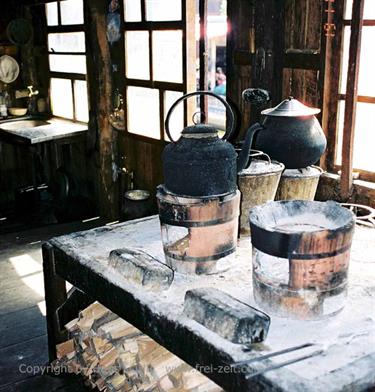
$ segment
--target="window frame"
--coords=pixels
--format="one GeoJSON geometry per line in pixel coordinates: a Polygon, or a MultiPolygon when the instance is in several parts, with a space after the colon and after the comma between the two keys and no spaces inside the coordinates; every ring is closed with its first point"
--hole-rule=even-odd
{"type": "Polygon", "coordinates": [[[338,0],[336,8],[337,13],[336,36],[334,39],[336,43],[333,53],[333,60],[340,71],[332,75],[331,86],[334,90],[332,94],[334,98],[330,107],[331,117],[328,133],[328,149],[327,169],[332,172],[339,173],[341,178],[341,183],[340,190],[342,198],[347,198],[351,192],[353,181],[355,179],[371,182],[375,182],[375,172],[368,171],[363,169],[358,169],[353,166],[353,155],[355,139],[355,122],[357,102],[374,104],[375,109],[375,96],[365,96],[357,94],[359,67],[360,69],[359,59],[361,47],[361,39],[362,27],[371,26],[375,26],[375,20],[371,19],[363,19],[363,14],[364,0],[359,0],[353,1],[352,15],[350,19],[345,19],[345,14],[346,0],[338,0]],[[342,69],[342,65],[344,60],[343,55],[344,29],[350,25],[350,33],[349,54],[348,63],[354,66],[348,68],[348,74],[345,94],[340,93],[340,84],[342,69]],[[342,160],[340,166],[335,162],[339,151],[338,139],[339,131],[339,122],[338,109],[340,101],[345,103],[344,122],[342,139],[341,154],[342,160]]]}
{"type": "MultiPolygon", "coordinates": [[[[124,132],[133,138],[150,143],[163,144],[169,141],[165,138],[164,119],[166,114],[164,99],[166,91],[173,91],[185,94],[194,86],[195,91],[195,39],[194,30],[189,26],[191,15],[195,15],[195,1],[191,0],[177,0],[181,2],[181,20],[167,21],[150,21],[146,20],[146,0],[140,0],[141,6],[141,21],[125,21],[125,10],[124,1],[120,2],[122,33],[124,45],[123,59],[124,63],[124,81],[123,94],[124,98],[125,128],[124,132]],[[167,31],[170,30],[178,30],[182,31],[182,83],[153,80],[153,60],[152,53],[153,49],[152,36],[152,31],[167,31]],[[142,135],[129,131],[128,122],[128,96],[127,87],[139,87],[157,89],[159,93],[159,139],[148,136],[142,135]],[[148,80],[129,78],[126,74],[126,61],[125,36],[127,31],[148,31],[149,76],[148,80]],[[193,35],[194,50],[192,51],[187,45],[191,41],[193,35]]],[[[186,125],[190,106],[184,101],[184,126],[186,125]]],[[[196,21],[193,17],[192,21],[196,21]]]]}
{"type": "MultiPolygon", "coordinates": [[[[87,124],[87,123],[76,119],[76,101],[74,85],[75,81],[79,80],[87,82],[87,69],[86,74],[62,72],[58,71],[51,71],[49,63],[49,55],[78,55],[82,56],[83,54],[87,59],[87,47],[85,52],[58,52],[50,51],[47,46],[48,66],[48,70],[49,90],[50,88],[50,78],[65,79],[70,81],[73,103],[73,119],[58,116],[54,116],[78,123],[87,124]]],[[[76,33],[83,32],[85,36],[85,46],[86,44],[86,30],[85,23],[80,24],[62,25],[61,22],[61,14],[60,3],[64,0],[56,0],[57,6],[57,25],[49,26],[47,20],[47,14],[46,12],[47,43],[49,34],[68,33],[76,33]]],[[[84,23],[85,21],[85,13],[84,0],[83,1],[83,8],[84,23]]],[[[51,115],[52,113],[52,106],[51,109],[51,115]]],[[[88,104],[89,106],[89,99],[88,104]]]]}

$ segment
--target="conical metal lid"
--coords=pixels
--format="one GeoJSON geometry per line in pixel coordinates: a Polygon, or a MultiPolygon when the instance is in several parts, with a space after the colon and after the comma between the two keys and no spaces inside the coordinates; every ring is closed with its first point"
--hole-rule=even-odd
{"type": "Polygon", "coordinates": [[[321,109],[317,108],[312,108],[305,105],[293,97],[289,97],[283,101],[278,105],[276,107],[264,110],[261,113],[268,116],[287,117],[296,117],[311,116],[319,113],[321,109]]]}

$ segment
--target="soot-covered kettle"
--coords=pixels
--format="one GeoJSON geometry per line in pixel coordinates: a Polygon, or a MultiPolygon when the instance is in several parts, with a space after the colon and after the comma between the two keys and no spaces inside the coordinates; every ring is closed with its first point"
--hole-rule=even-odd
{"type": "Polygon", "coordinates": [[[233,192],[237,189],[237,173],[247,166],[249,159],[250,148],[255,130],[250,130],[247,135],[239,157],[231,143],[227,141],[235,128],[234,114],[230,106],[225,99],[209,91],[198,91],[182,96],[172,105],[166,117],[165,124],[166,133],[172,142],[165,147],[163,154],[164,185],[168,191],[179,195],[205,197],[216,195],[221,195],[233,192]],[[198,124],[186,127],[177,141],[173,140],[169,128],[169,120],[175,107],[181,102],[191,97],[201,95],[212,96],[219,100],[225,107],[229,116],[229,126],[223,138],[218,138],[218,130],[213,126],[202,124],[198,124]]]}

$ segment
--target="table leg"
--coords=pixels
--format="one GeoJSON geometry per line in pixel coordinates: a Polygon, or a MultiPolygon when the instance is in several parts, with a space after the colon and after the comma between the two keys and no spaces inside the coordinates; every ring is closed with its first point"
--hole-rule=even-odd
{"type": "Polygon", "coordinates": [[[66,302],[67,296],[65,281],[56,274],[55,269],[55,262],[53,249],[52,245],[45,243],[42,248],[43,258],[44,285],[45,289],[46,316],[48,339],[49,360],[52,361],[56,358],[56,344],[60,343],[67,339],[67,333],[60,324],[57,309],[66,302]]]}

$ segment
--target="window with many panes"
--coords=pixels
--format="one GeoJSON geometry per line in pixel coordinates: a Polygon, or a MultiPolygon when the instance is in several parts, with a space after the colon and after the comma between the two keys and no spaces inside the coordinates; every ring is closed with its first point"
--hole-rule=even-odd
{"type": "MultiPolygon", "coordinates": [[[[375,120],[375,58],[372,54],[375,40],[375,0],[365,0],[363,10],[363,22],[361,30],[358,83],[357,90],[356,117],[353,129],[349,127],[348,131],[353,133],[353,170],[358,173],[359,177],[365,180],[375,181],[375,160],[374,156],[375,134],[374,126],[375,120]]],[[[359,22],[352,19],[353,0],[345,0],[345,9],[343,23],[341,70],[338,99],[338,110],[337,141],[335,151],[335,163],[336,169],[341,169],[344,164],[343,153],[343,139],[345,116],[345,103],[348,97],[347,92],[347,83],[348,75],[354,72],[354,68],[348,69],[349,59],[349,51],[351,32],[351,25],[359,22]]],[[[360,4],[355,0],[355,6],[360,4]]],[[[353,94],[353,90],[349,93],[353,94]]]]}
{"type": "MultiPolygon", "coordinates": [[[[164,119],[171,104],[189,89],[189,78],[186,58],[186,54],[189,49],[187,40],[183,38],[190,33],[187,31],[186,14],[189,1],[175,0],[124,0],[124,30],[125,52],[125,79],[126,89],[125,94],[127,126],[128,132],[150,138],[163,140],[167,138],[164,132],[164,119]]],[[[184,121],[183,106],[174,115],[172,128],[177,133],[183,128],[184,121]]]]}
{"type": "MultiPolygon", "coordinates": [[[[159,140],[168,140],[164,127],[165,117],[172,104],[185,93],[197,90],[214,90],[217,65],[225,71],[225,52],[227,25],[226,20],[226,2],[222,0],[124,0],[125,83],[126,127],[128,133],[159,140]],[[199,67],[206,72],[205,78],[200,80],[199,67]],[[204,30],[199,29],[200,24],[205,26],[204,30]]],[[[185,124],[191,124],[192,115],[202,107],[198,99],[192,98],[187,103],[177,106],[171,118],[170,129],[173,139],[177,139],[185,124]]],[[[211,97],[206,99],[205,113],[209,123],[225,129],[225,110],[223,105],[211,97]]],[[[225,96],[225,91],[221,85],[221,94],[225,96]]]]}
{"type": "Polygon", "coordinates": [[[86,74],[86,54],[84,24],[84,13],[83,0],[66,0],[46,3],[46,14],[48,34],[48,44],[50,79],[50,88],[51,110],[53,115],[60,117],[82,122],[88,122],[88,104],[86,74]]]}

